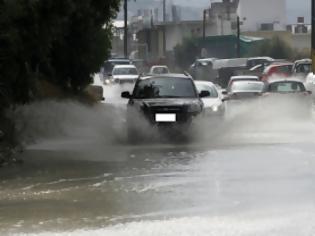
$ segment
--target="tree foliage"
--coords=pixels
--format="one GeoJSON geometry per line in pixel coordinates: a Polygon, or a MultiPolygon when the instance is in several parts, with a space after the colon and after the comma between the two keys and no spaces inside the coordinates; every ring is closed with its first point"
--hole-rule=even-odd
{"type": "Polygon", "coordinates": [[[46,79],[66,89],[71,89],[74,91],[79,91],[92,81],[91,74],[97,72],[104,59],[109,56],[111,45],[111,21],[119,10],[120,0],[0,0],[0,82],[8,89],[10,96],[14,102],[19,102],[24,103],[29,101],[34,93],[34,85],[37,79],[46,79]]]}
{"type": "Polygon", "coordinates": [[[201,46],[199,45],[198,41],[194,38],[185,38],[182,44],[175,46],[174,50],[175,54],[175,58],[177,65],[184,69],[188,68],[196,59],[196,58],[200,57],[201,46]]]}
{"type": "Polygon", "coordinates": [[[268,56],[277,59],[291,59],[294,55],[294,51],[285,41],[278,37],[272,37],[274,38],[268,40],[264,40],[262,43],[258,44],[250,51],[248,56],[268,56]]]}

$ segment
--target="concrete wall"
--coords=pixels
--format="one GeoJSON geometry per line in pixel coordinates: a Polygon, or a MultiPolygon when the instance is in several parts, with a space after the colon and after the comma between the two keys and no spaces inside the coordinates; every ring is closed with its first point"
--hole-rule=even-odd
{"type": "Polygon", "coordinates": [[[262,23],[272,23],[279,22],[274,25],[276,31],[282,30],[286,30],[287,21],[286,12],[286,0],[240,0],[238,9],[238,13],[243,23],[241,27],[243,31],[259,31],[262,23]]]}
{"type": "MultiPolygon", "coordinates": [[[[185,38],[197,37],[199,38],[203,36],[203,25],[201,21],[196,22],[184,22],[177,24],[166,24],[166,52],[172,52],[175,46],[182,43],[185,38]]],[[[163,25],[159,25],[154,28],[140,31],[139,31],[137,35],[140,44],[148,44],[149,54],[150,58],[153,59],[161,58],[164,56],[163,47],[163,25]]],[[[206,27],[206,36],[227,35],[233,34],[231,27],[231,21],[221,20],[216,21],[218,22],[207,22],[206,27]]]]}
{"type": "MultiPolygon", "coordinates": [[[[181,44],[182,43],[184,38],[197,37],[202,37],[203,33],[203,26],[200,22],[200,24],[187,24],[171,25],[167,26],[166,35],[167,35],[166,40],[166,50],[168,51],[172,51],[177,44],[181,44]]],[[[216,26],[212,24],[207,24],[206,27],[206,36],[209,36],[216,35],[218,30],[216,26]]]]}

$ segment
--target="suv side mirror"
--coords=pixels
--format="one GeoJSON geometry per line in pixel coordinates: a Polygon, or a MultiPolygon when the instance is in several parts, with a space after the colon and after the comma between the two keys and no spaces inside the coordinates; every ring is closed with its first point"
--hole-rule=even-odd
{"type": "Polygon", "coordinates": [[[130,92],[126,91],[124,92],[122,92],[121,95],[122,98],[130,99],[131,97],[131,96],[130,92]]]}
{"type": "Polygon", "coordinates": [[[210,96],[210,92],[205,90],[202,90],[199,95],[200,98],[209,97],[210,96]]]}

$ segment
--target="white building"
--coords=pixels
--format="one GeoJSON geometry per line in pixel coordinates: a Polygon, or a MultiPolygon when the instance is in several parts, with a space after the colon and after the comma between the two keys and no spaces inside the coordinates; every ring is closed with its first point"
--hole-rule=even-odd
{"type": "Polygon", "coordinates": [[[285,31],[287,23],[286,10],[286,0],[240,0],[238,8],[238,14],[242,23],[242,31],[285,31]]]}

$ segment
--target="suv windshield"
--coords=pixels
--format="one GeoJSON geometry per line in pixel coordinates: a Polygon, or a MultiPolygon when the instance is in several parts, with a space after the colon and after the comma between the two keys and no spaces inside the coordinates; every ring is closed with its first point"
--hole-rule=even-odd
{"type": "Polygon", "coordinates": [[[113,75],[137,75],[138,73],[136,69],[137,68],[115,68],[113,71],[113,75]]]}
{"type": "Polygon", "coordinates": [[[136,86],[134,92],[134,97],[138,99],[157,98],[193,98],[197,97],[197,95],[193,83],[190,79],[178,78],[152,78],[150,79],[141,80],[136,86]]]}
{"type": "Polygon", "coordinates": [[[260,93],[263,92],[264,84],[259,82],[241,81],[236,81],[232,83],[231,87],[231,91],[232,93],[239,92],[256,92],[260,93]]]}
{"type": "Polygon", "coordinates": [[[169,73],[168,69],[165,67],[155,67],[157,68],[153,68],[153,73],[156,74],[165,74],[169,73]]]}
{"type": "Polygon", "coordinates": [[[276,82],[269,85],[268,91],[271,92],[287,93],[288,92],[304,92],[305,90],[305,88],[303,84],[304,83],[292,81],[285,81],[283,82],[276,82]]]}

